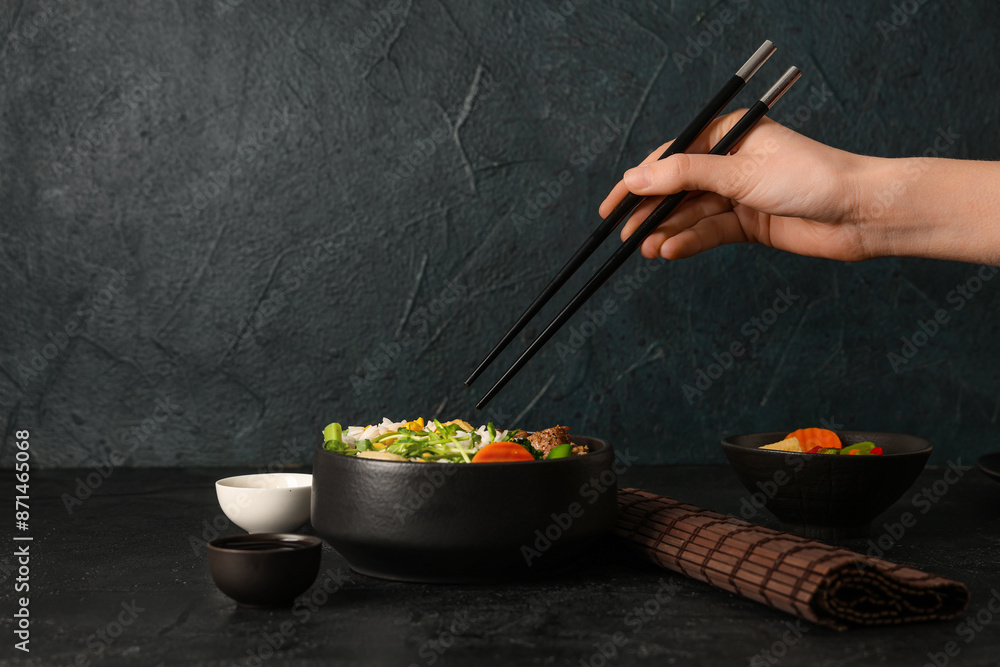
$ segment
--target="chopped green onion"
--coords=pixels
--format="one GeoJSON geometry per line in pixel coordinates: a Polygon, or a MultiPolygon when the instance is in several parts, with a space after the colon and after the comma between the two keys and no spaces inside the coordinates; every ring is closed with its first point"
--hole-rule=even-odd
{"type": "Polygon", "coordinates": [[[463,459],[467,463],[471,463],[471,459],[470,459],[466,450],[457,440],[455,444],[456,449],[457,448],[463,459]]]}
{"type": "Polygon", "coordinates": [[[323,433],[324,437],[324,441],[329,441],[338,442],[342,441],[342,426],[338,423],[332,423],[325,427],[323,433]]]}

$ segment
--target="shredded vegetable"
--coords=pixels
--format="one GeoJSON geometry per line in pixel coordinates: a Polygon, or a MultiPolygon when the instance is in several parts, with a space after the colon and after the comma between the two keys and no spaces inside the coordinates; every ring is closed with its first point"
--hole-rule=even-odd
{"type": "Polygon", "coordinates": [[[477,429],[460,419],[443,423],[436,419],[426,421],[421,419],[405,422],[391,422],[387,419],[378,425],[362,427],[354,426],[345,429],[338,423],[329,424],[323,431],[324,447],[328,451],[351,456],[397,460],[396,456],[412,461],[470,463],[481,450],[494,443],[509,443],[508,447],[499,447],[478,460],[504,461],[531,460],[545,458],[543,453],[534,448],[528,439],[512,436],[524,433],[507,430],[498,430],[492,422],[477,429]],[[496,455],[501,451],[506,452],[506,457],[496,455]]]}

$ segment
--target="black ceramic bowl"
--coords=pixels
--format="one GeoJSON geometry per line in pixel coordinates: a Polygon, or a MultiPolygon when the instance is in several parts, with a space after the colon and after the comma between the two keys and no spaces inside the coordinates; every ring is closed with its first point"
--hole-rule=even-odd
{"type": "Polygon", "coordinates": [[[316,537],[284,533],[258,533],[217,538],[208,544],[208,553],[211,576],[220,590],[243,607],[268,607],[291,606],[295,598],[305,592],[315,580],[320,566],[322,541],[316,537]]]}
{"type": "Polygon", "coordinates": [[[930,441],[912,435],[858,431],[838,431],[844,446],[870,440],[885,451],[883,455],[854,456],[792,453],[758,449],[763,445],[783,440],[788,431],[731,436],[722,440],[723,450],[743,484],[752,494],[743,501],[754,507],[763,505],[781,521],[785,529],[809,537],[827,539],[866,537],[870,534],[872,520],[887,509],[909,489],[926,464],[932,450],[930,441]]]}
{"type": "Polygon", "coordinates": [[[996,452],[980,456],[976,462],[977,467],[985,474],[996,481],[1000,481],[1000,452],[996,452]]]}
{"type": "Polygon", "coordinates": [[[335,454],[317,446],[313,472],[312,525],[349,563],[356,572],[394,580],[436,582],[469,582],[506,580],[546,570],[583,551],[613,528],[617,507],[614,453],[609,443],[595,438],[572,436],[572,442],[589,445],[591,453],[556,460],[507,463],[421,463],[373,460],[335,454]]]}

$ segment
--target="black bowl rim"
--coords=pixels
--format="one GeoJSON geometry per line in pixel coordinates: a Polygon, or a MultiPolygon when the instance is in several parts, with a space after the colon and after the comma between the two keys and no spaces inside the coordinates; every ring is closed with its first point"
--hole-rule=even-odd
{"type": "MultiPolygon", "coordinates": [[[[508,462],[493,462],[477,463],[475,468],[488,467],[494,468],[500,466],[518,466],[530,464],[559,464],[565,462],[585,459],[589,457],[604,454],[611,446],[609,441],[598,437],[579,434],[573,434],[569,438],[585,438],[601,443],[601,449],[596,451],[590,451],[586,454],[569,456],[558,459],[508,462]]],[[[323,443],[319,443],[316,447],[317,451],[327,455],[340,457],[344,459],[348,459],[364,461],[363,465],[370,463],[395,465],[406,464],[416,464],[411,460],[397,461],[363,458],[360,459],[356,456],[348,456],[325,450],[323,443]]],[[[430,465],[439,466],[468,465],[458,463],[434,461],[417,464],[424,468],[430,465]]]]}
{"type": "MultiPolygon", "coordinates": [[[[777,450],[768,450],[735,443],[732,439],[755,436],[772,435],[782,438],[781,433],[787,434],[791,431],[768,431],[766,432],[757,432],[726,436],[720,440],[723,448],[730,447],[741,450],[759,452],[763,455],[782,455],[793,454],[816,457],[829,457],[829,454],[789,452],[777,450]]],[[[877,458],[885,458],[913,456],[927,454],[933,451],[933,445],[928,439],[918,436],[903,433],[883,432],[853,429],[851,430],[836,430],[835,433],[862,433],[873,436],[901,436],[924,442],[925,446],[920,449],[908,452],[884,453],[877,458]]],[[[868,456],[847,456],[842,460],[862,460],[876,458],[868,456]]]]}
{"type": "Polygon", "coordinates": [[[1000,465],[1000,451],[996,452],[989,452],[981,455],[976,459],[976,463],[980,468],[991,465],[995,462],[1000,465]]]}
{"type": "Polygon", "coordinates": [[[1000,479],[1000,452],[989,452],[978,457],[975,462],[976,467],[986,474],[996,479],[1000,479]]]}
{"type": "Polygon", "coordinates": [[[322,547],[323,541],[319,537],[292,533],[248,533],[218,537],[208,543],[209,550],[221,553],[235,553],[247,555],[260,554],[289,553],[287,549],[256,549],[252,551],[227,547],[226,543],[257,542],[273,542],[277,545],[292,545],[296,547],[296,551],[303,551],[322,547]]]}

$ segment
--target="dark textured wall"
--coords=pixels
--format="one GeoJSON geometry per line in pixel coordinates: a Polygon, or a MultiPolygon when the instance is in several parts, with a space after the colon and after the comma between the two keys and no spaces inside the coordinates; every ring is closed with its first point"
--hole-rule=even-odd
{"type": "MultiPolygon", "coordinates": [[[[674,133],[765,37],[777,42],[780,51],[738,100],[747,105],[790,63],[806,74],[773,114],[809,136],[848,150],[888,156],[916,155],[937,144],[948,157],[994,159],[999,155],[1000,62],[995,55],[1000,4],[983,1],[877,1],[464,3],[445,0],[374,2],[29,2],[3,2],[0,137],[0,400],[6,465],[13,461],[12,430],[30,428],[36,465],[89,466],[117,451],[129,466],[305,462],[323,424],[432,415],[480,420],[471,407],[501,367],[470,391],[460,381],[597,222],[596,207],[621,172],[674,133]]],[[[969,300],[948,293],[976,276],[977,266],[910,259],[848,264],[792,256],[760,247],[732,246],[674,264],[633,259],[597,302],[549,345],[492,404],[496,421],[532,428],[560,422],[628,447],[645,461],[722,461],[717,442],[724,433],[830,423],[923,434],[936,441],[938,461],[997,448],[1000,279],[985,282],[969,300]],[[916,333],[921,348],[895,370],[887,355],[916,333]],[[941,308],[950,318],[928,341],[917,332],[941,308]],[[711,366],[736,341],[747,348],[726,370],[711,366]],[[792,294],[792,308],[770,319],[777,293],[792,294]]]]}

